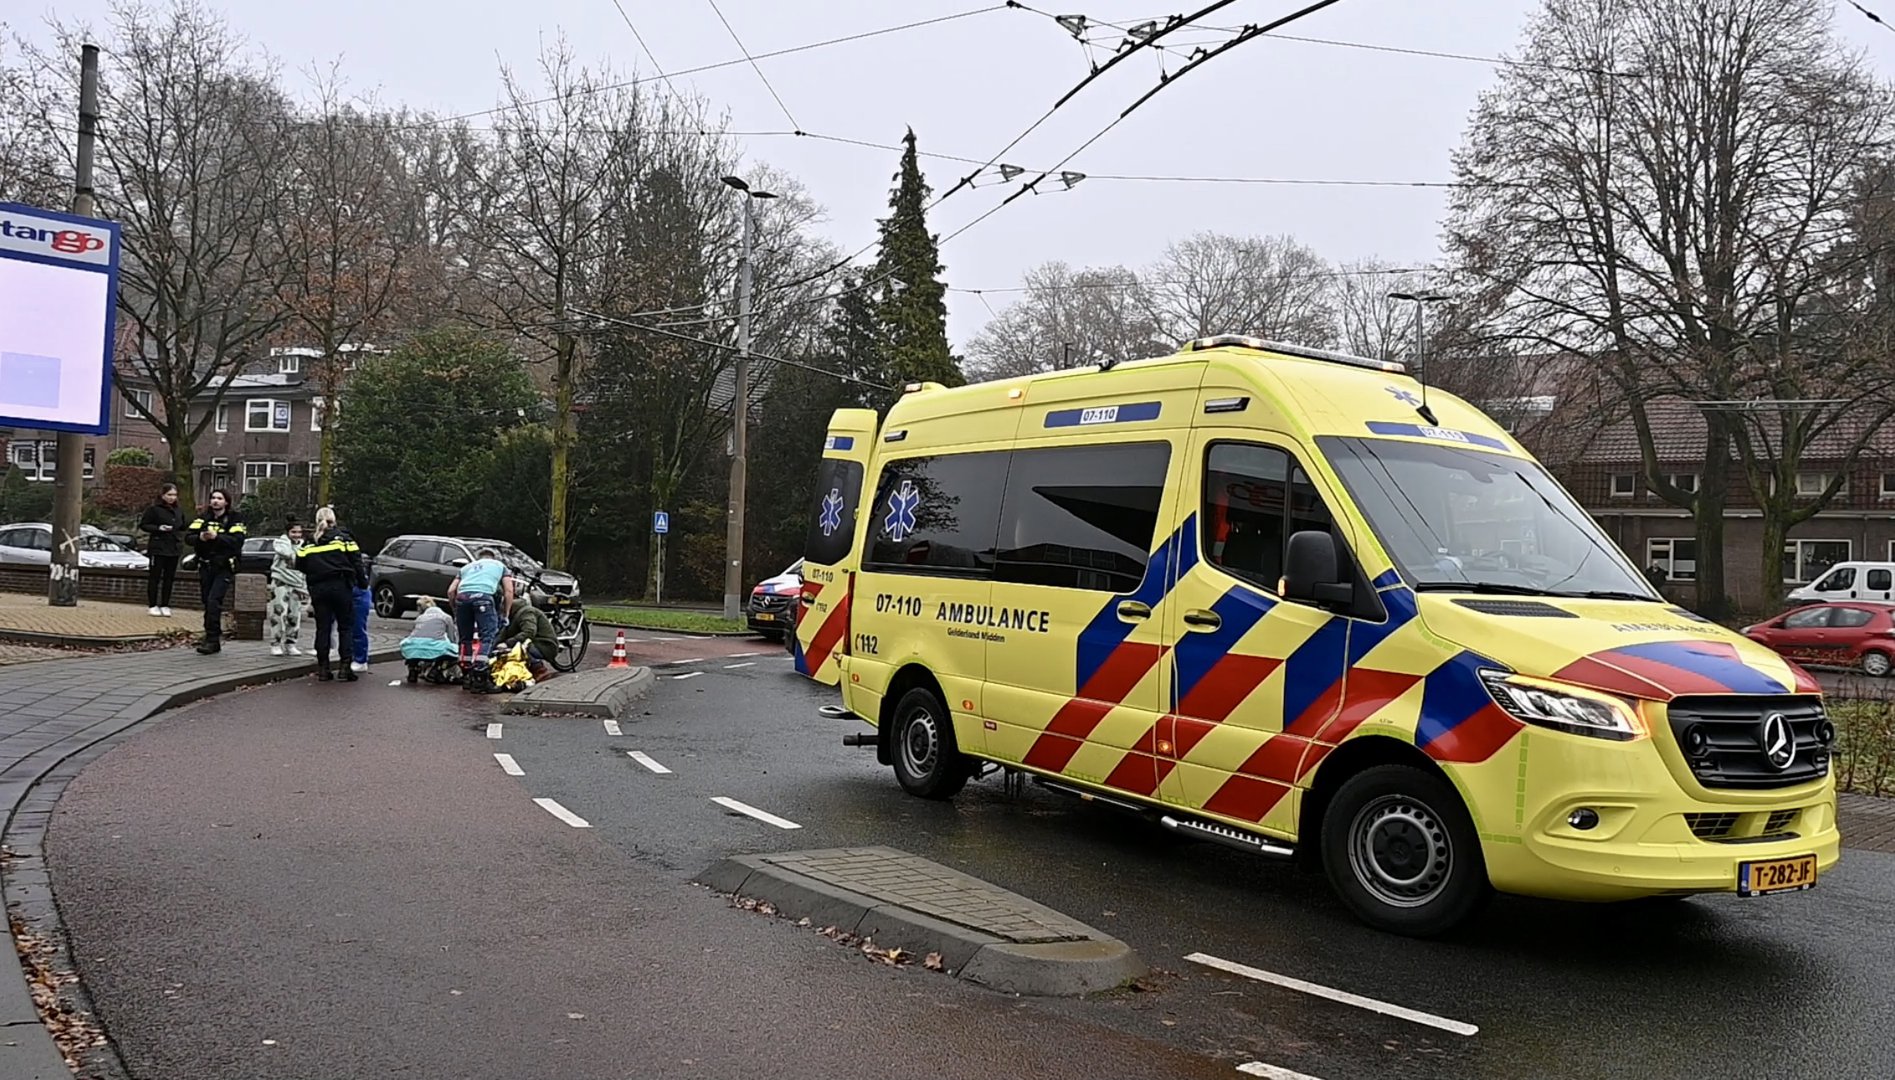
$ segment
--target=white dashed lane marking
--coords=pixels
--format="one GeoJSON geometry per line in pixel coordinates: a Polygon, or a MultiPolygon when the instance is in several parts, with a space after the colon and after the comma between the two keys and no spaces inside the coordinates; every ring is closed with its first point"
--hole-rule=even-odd
{"type": "Polygon", "coordinates": [[[737,813],[752,817],[782,829],[790,830],[802,828],[799,824],[728,797],[719,796],[710,799],[715,803],[737,813]]]}
{"type": "Polygon", "coordinates": [[[1259,1061],[1253,1061],[1237,1066],[1236,1071],[1243,1075],[1263,1077],[1267,1080],[1319,1080],[1316,1077],[1259,1061]]]}
{"type": "Polygon", "coordinates": [[[1251,979],[1445,1031],[1462,1036],[1471,1036],[1479,1032],[1477,1026],[1361,996],[1241,964],[1202,953],[1192,953],[1183,958],[1188,961],[1251,979]]]}
{"type": "Polygon", "coordinates": [[[704,673],[700,671],[696,671],[670,676],[674,680],[681,680],[693,678],[700,676],[704,673]]]}
{"type": "Polygon", "coordinates": [[[525,776],[524,771],[510,754],[496,752],[493,756],[505,773],[514,776],[525,776]]]}
{"type": "Polygon", "coordinates": [[[733,670],[754,667],[755,661],[742,663],[725,665],[724,670],[733,670]]]}
{"type": "Polygon", "coordinates": [[[671,774],[672,771],[643,752],[634,750],[627,752],[629,757],[636,761],[650,771],[656,774],[671,774]]]}
{"type": "Polygon", "coordinates": [[[534,799],[534,802],[561,821],[574,828],[591,828],[590,823],[586,820],[573,813],[555,800],[550,798],[540,797],[534,799]]]}
{"type": "Polygon", "coordinates": [[[618,737],[623,734],[618,721],[610,719],[605,719],[602,723],[607,736],[618,737]]]}
{"type": "Polygon", "coordinates": [[[502,738],[503,723],[499,722],[491,722],[487,725],[486,732],[486,737],[490,739],[497,740],[502,738]]]}

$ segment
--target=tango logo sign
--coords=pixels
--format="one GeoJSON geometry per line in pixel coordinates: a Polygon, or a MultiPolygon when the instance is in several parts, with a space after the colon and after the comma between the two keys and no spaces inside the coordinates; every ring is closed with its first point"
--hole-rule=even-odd
{"type": "Polygon", "coordinates": [[[103,250],[106,246],[106,237],[85,230],[69,228],[60,229],[46,228],[30,223],[19,223],[9,219],[0,219],[0,238],[45,244],[54,252],[75,255],[85,255],[103,250]]]}

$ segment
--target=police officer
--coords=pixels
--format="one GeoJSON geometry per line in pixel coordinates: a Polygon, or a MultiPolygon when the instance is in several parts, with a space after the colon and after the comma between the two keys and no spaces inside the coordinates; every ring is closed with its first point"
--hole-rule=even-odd
{"type": "Polygon", "coordinates": [[[359,547],[345,528],[340,528],[334,508],[326,506],[318,510],[315,520],[317,536],[313,544],[302,549],[297,560],[298,568],[305,574],[317,624],[315,640],[318,680],[331,681],[337,677],[330,667],[332,630],[338,638],[339,676],[343,681],[357,681],[360,676],[350,667],[354,630],[352,611],[354,589],[367,585],[367,575],[359,547]]]}
{"type": "Polygon", "coordinates": [[[222,623],[224,604],[234,583],[236,565],[246,533],[245,525],[234,511],[229,493],[223,488],[211,490],[206,505],[190,523],[188,533],[195,552],[200,580],[200,593],[204,615],[204,634],[195,651],[210,656],[221,651],[222,623]]]}

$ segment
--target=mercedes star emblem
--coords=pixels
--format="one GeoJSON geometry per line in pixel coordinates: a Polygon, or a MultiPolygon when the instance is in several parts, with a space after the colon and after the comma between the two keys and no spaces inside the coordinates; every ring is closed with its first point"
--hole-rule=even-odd
{"type": "Polygon", "coordinates": [[[1792,767],[1796,754],[1794,736],[1788,719],[1782,712],[1773,712],[1764,717],[1758,731],[1759,744],[1766,758],[1775,769],[1782,771],[1792,767]]]}

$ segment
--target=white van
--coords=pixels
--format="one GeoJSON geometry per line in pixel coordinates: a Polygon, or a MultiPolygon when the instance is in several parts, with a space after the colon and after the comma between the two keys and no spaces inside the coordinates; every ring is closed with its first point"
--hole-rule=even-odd
{"type": "Polygon", "coordinates": [[[1861,601],[1895,603],[1895,562],[1862,562],[1850,561],[1836,564],[1816,580],[1790,592],[1787,598],[1792,604],[1806,604],[1830,601],[1861,601]]]}

